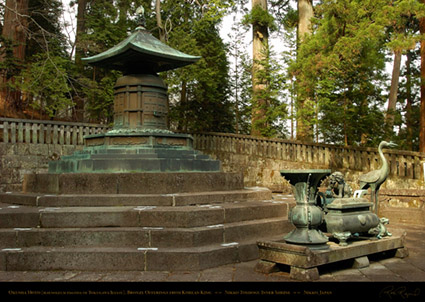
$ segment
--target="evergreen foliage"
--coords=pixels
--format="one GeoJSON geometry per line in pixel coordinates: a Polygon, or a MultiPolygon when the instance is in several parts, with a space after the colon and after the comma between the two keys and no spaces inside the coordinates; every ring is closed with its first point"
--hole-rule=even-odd
{"type": "Polygon", "coordinates": [[[234,115],[229,97],[229,67],[226,54],[227,48],[219,34],[219,23],[224,12],[228,9],[231,2],[223,1],[209,2],[207,7],[194,5],[187,1],[176,1],[172,3],[163,3],[163,16],[168,16],[173,28],[169,34],[168,41],[169,45],[181,51],[202,57],[197,63],[183,68],[168,72],[164,77],[169,86],[170,98],[170,125],[179,130],[201,132],[209,131],[224,132],[232,132],[234,128],[234,115]]]}
{"type": "MultiPolygon", "coordinates": [[[[348,145],[367,145],[376,146],[379,141],[388,136],[389,129],[385,129],[384,120],[384,104],[387,99],[387,79],[384,73],[387,49],[397,47],[406,48],[406,39],[399,36],[391,36],[388,43],[388,28],[396,22],[401,9],[406,9],[407,5],[397,6],[410,1],[389,1],[383,0],[366,1],[346,0],[336,1],[324,0],[316,8],[316,16],[313,21],[315,31],[299,47],[296,60],[291,64],[290,72],[297,77],[297,92],[299,97],[307,99],[308,106],[303,107],[304,112],[298,109],[297,114],[306,117],[305,122],[317,127],[323,141],[348,145]]],[[[412,45],[413,36],[409,36],[408,45],[412,45]]]]}

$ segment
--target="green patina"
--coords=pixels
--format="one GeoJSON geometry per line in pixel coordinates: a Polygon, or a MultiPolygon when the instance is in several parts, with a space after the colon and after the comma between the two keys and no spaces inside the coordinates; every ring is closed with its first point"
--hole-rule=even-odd
{"type": "Polygon", "coordinates": [[[140,71],[147,73],[155,73],[170,70],[188,65],[197,62],[201,57],[189,55],[175,49],[163,43],[142,27],[138,27],[129,37],[110,49],[94,56],[82,59],[91,65],[110,69],[119,70],[125,74],[136,73],[141,73],[140,71]]]}
{"type": "Polygon", "coordinates": [[[201,58],[189,55],[172,48],[158,40],[142,26],[138,26],[130,36],[115,46],[104,52],[82,60],[94,66],[122,71],[124,75],[118,79],[114,88],[114,128],[106,133],[85,136],[85,149],[81,152],[77,152],[70,156],[64,156],[60,160],[49,162],[49,173],[125,173],[148,172],[220,172],[220,162],[200,153],[192,148],[193,138],[187,134],[174,133],[168,129],[167,122],[168,109],[167,96],[167,88],[163,81],[158,77],[157,72],[169,70],[185,66],[196,62],[201,58]]]}

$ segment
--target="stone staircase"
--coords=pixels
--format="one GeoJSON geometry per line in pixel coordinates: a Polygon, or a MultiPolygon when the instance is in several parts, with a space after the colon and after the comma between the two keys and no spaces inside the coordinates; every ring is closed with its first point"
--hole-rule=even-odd
{"type": "Polygon", "coordinates": [[[258,259],[257,241],[280,238],[291,230],[292,226],[287,219],[289,207],[293,201],[273,200],[270,190],[259,188],[241,188],[233,190],[198,192],[183,192],[163,194],[59,194],[33,193],[0,193],[0,270],[15,271],[42,271],[65,270],[92,271],[157,271],[200,270],[227,264],[258,259]]]}

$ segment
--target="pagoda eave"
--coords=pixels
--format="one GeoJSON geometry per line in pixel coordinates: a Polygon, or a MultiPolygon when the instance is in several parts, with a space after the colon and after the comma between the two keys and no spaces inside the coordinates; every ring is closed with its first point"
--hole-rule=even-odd
{"type": "Polygon", "coordinates": [[[202,57],[189,55],[174,49],[154,38],[149,32],[143,30],[139,30],[114,47],[106,51],[88,58],[83,58],[82,60],[93,66],[122,71],[125,73],[133,73],[136,71],[139,73],[153,73],[179,68],[196,62],[202,57]]]}

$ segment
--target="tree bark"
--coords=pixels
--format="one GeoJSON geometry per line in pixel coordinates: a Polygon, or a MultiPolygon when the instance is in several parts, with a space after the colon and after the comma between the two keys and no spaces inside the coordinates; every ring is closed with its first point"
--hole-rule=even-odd
{"type": "Polygon", "coordinates": [[[413,151],[413,132],[412,111],[412,103],[413,103],[411,91],[411,59],[412,55],[410,51],[407,52],[406,69],[406,123],[407,133],[406,144],[408,148],[408,149],[413,151]]]}
{"type": "Polygon", "coordinates": [[[297,37],[298,43],[302,43],[304,40],[306,35],[310,35],[311,33],[311,19],[314,15],[312,0],[298,0],[298,10],[299,18],[297,32],[297,37]]]}
{"type": "MultiPolygon", "coordinates": [[[[86,14],[87,4],[89,0],[78,0],[77,19],[77,24],[75,42],[75,64],[78,70],[81,72],[84,70],[84,65],[82,59],[85,55],[85,47],[82,38],[86,31],[86,14]]],[[[77,95],[74,99],[75,105],[73,109],[74,120],[80,122],[84,122],[86,118],[85,117],[85,101],[82,97],[77,95]]],[[[95,78],[95,69],[93,69],[93,78],[95,78]]]]}
{"type": "MultiPolygon", "coordinates": [[[[11,42],[13,61],[16,69],[20,69],[20,67],[25,61],[26,37],[26,31],[28,27],[28,22],[27,18],[28,12],[28,0],[6,0],[4,16],[4,22],[2,30],[2,36],[11,42]]],[[[14,109],[20,109],[21,105],[21,92],[9,88],[7,84],[9,82],[13,83],[15,81],[14,76],[17,74],[7,68],[0,71],[0,83],[1,87],[0,92],[0,98],[14,109]]],[[[0,55],[0,62],[5,62],[7,54],[3,51],[0,55]]]]}
{"type": "MultiPolygon", "coordinates": [[[[310,99],[314,99],[310,96],[297,94],[297,108],[298,110],[297,115],[296,134],[297,140],[307,141],[311,141],[313,136],[313,129],[308,120],[310,119],[305,112],[306,100],[310,98],[310,99]]],[[[306,36],[311,34],[311,19],[314,15],[312,0],[298,0],[298,12],[299,18],[297,30],[297,38],[298,46],[304,41],[306,36]]]]}
{"type": "MultiPolygon", "coordinates": [[[[421,76],[421,88],[420,115],[419,139],[419,152],[425,153],[425,40],[421,40],[420,44],[421,66],[420,70],[421,76]]],[[[419,22],[419,27],[421,35],[425,34],[425,18],[421,18],[419,22]]],[[[425,4],[425,0],[420,1],[425,4]]]]}
{"type": "Polygon", "coordinates": [[[87,1],[89,0],[78,0],[77,21],[76,37],[75,46],[76,44],[75,62],[78,68],[81,69],[83,68],[83,64],[81,60],[84,56],[85,55],[84,51],[84,47],[82,41],[82,35],[85,33],[86,29],[85,22],[86,24],[86,15],[87,1]]]}
{"type": "Polygon", "coordinates": [[[386,115],[386,122],[387,124],[391,129],[394,124],[396,106],[399,82],[401,59],[402,54],[401,51],[397,50],[398,51],[394,51],[394,58],[391,84],[389,96],[388,107],[386,115]]]}
{"type": "MultiPolygon", "coordinates": [[[[263,26],[254,21],[253,26],[253,57],[252,76],[253,98],[254,100],[252,110],[252,116],[251,120],[252,124],[251,131],[251,135],[261,136],[261,129],[266,126],[261,120],[265,118],[265,108],[267,101],[264,97],[264,92],[267,88],[267,84],[261,74],[264,70],[264,64],[268,58],[268,37],[269,35],[267,26],[263,26]]],[[[262,9],[267,11],[267,0],[252,0],[252,8],[258,6],[262,9]]]]}
{"type": "Polygon", "coordinates": [[[156,0],[155,8],[156,12],[156,18],[157,24],[159,31],[159,38],[161,42],[166,43],[166,35],[164,27],[162,22],[161,11],[161,7],[160,0],[156,0]]]}

